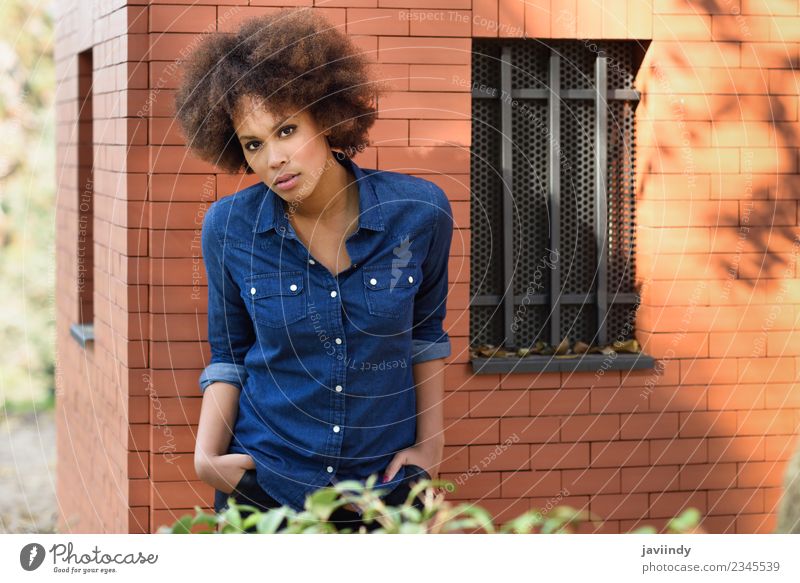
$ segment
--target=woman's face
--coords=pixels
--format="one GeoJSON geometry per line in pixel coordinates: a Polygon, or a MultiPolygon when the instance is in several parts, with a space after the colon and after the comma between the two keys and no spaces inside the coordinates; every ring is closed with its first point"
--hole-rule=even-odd
{"type": "Polygon", "coordinates": [[[234,128],[248,164],[265,184],[288,203],[306,198],[314,191],[330,162],[334,161],[325,134],[307,110],[300,112],[290,111],[287,118],[275,117],[263,107],[257,99],[248,96],[240,99],[233,117],[234,128]],[[278,179],[286,175],[296,175],[282,184],[278,179]]]}

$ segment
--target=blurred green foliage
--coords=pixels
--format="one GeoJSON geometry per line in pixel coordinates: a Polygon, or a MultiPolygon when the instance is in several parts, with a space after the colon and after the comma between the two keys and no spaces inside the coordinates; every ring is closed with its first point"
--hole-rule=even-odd
{"type": "Polygon", "coordinates": [[[54,110],[55,84],[53,49],[54,18],[51,3],[26,0],[6,0],[0,3],[0,132],[3,142],[0,156],[0,305],[0,408],[14,410],[51,405],[54,391],[55,333],[55,164],[54,110]]]}
{"type": "MultiPolygon", "coordinates": [[[[420,480],[411,488],[406,501],[400,506],[386,506],[380,496],[381,489],[375,485],[377,476],[373,475],[364,484],[354,481],[340,482],[332,487],[320,488],[306,497],[304,509],[298,512],[287,506],[260,511],[257,507],[237,503],[235,497],[229,497],[227,509],[219,513],[209,514],[198,506],[193,507],[196,513],[184,515],[172,524],[159,527],[156,531],[161,534],[239,534],[246,533],[269,534],[345,534],[368,533],[363,526],[357,531],[347,528],[340,530],[329,520],[334,511],[343,506],[352,505],[361,510],[364,523],[377,523],[376,528],[371,534],[450,534],[475,532],[489,534],[572,534],[578,532],[581,524],[591,522],[597,528],[604,520],[592,512],[564,505],[556,506],[546,513],[534,508],[500,525],[496,524],[488,510],[476,504],[463,502],[456,504],[446,501],[444,491],[455,486],[447,480],[420,480]],[[424,505],[422,509],[416,508],[411,501],[419,496],[424,505]]],[[[695,508],[688,508],[667,523],[663,533],[702,533],[700,512],[695,508]]],[[[655,534],[659,532],[649,524],[631,530],[629,534],[655,534]]]]}

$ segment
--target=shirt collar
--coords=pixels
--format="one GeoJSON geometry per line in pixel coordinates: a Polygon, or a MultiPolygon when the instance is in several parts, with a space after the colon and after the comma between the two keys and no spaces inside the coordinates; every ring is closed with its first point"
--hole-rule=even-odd
{"type": "MultiPolygon", "coordinates": [[[[359,230],[363,228],[379,231],[384,231],[383,219],[378,198],[373,187],[372,182],[360,167],[343,153],[332,151],[335,160],[354,174],[359,190],[359,230]]],[[[253,233],[259,233],[273,229],[283,236],[294,232],[284,212],[282,199],[273,191],[262,182],[261,184],[266,191],[262,199],[253,233]]]]}

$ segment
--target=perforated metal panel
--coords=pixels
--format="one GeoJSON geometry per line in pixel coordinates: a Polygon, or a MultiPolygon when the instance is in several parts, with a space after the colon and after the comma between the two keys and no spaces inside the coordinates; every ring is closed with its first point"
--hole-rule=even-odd
{"type": "Polygon", "coordinates": [[[633,90],[634,71],[633,42],[607,42],[473,39],[473,78],[471,174],[472,198],[471,344],[501,344],[511,349],[531,346],[539,339],[556,346],[563,338],[597,344],[632,338],[637,297],[635,292],[634,231],[635,108],[639,94],[633,90]]]}

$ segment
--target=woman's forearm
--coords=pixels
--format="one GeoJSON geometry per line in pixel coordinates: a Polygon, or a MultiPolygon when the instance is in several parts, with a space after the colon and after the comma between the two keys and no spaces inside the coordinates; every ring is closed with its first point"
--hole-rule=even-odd
{"type": "Polygon", "coordinates": [[[226,454],[232,437],[234,426],[238,412],[238,405],[240,390],[237,386],[223,382],[216,382],[209,385],[204,391],[198,427],[195,455],[195,470],[200,476],[208,466],[209,458],[226,454]]]}

